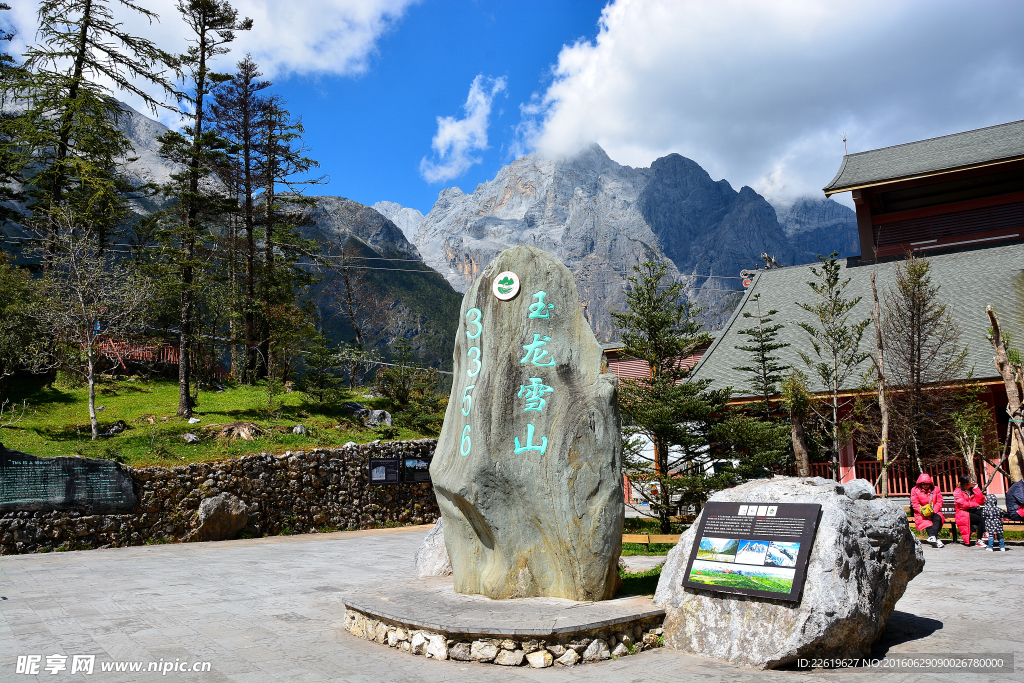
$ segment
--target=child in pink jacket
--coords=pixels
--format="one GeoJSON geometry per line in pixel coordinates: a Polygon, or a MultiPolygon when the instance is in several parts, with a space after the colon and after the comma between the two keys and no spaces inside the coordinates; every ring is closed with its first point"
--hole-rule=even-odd
{"type": "Polygon", "coordinates": [[[932,543],[936,548],[942,548],[943,544],[938,536],[945,521],[941,513],[943,498],[940,491],[934,485],[931,476],[923,472],[918,478],[916,483],[911,492],[911,506],[914,513],[915,527],[920,531],[928,530],[928,542],[932,543]],[[921,509],[931,506],[931,514],[926,516],[921,509]]]}

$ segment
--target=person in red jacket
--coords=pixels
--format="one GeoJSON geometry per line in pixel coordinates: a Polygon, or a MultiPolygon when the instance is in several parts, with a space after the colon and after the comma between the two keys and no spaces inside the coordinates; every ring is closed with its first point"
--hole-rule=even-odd
{"type": "Polygon", "coordinates": [[[955,521],[964,545],[971,546],[971,532],[977,531],[977,546],[985,547],[982,537],[984,529],[984,522],[981,512],[981,508],[985,503],[985,495],[969,475],[959,475],[959,485],[954,491],[955,521]]]}
{"type": "Polygon", "coordinates": [[[916,483],[911,492],[911,506],[914,513],[915,527],[920,531],[928,530],[928,542],[932,543],[936,548],[942,548],[943,544],[938,536],[945,521],[941,513],[943,498],[940,491],[936,488],[930,475],[922,473],[918,478],[916,483]]]}

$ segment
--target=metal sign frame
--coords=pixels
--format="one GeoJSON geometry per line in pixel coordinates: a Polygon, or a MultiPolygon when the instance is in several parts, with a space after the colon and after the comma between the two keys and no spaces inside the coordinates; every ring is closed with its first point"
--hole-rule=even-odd
{"type": "Polygon", "coordinates": [[[821,514],[821,505],[815,504],[753,502],[708,502],[702,513],[682,582],[685,588],[799,602],[806,577],[806,569],[821,514]]]}

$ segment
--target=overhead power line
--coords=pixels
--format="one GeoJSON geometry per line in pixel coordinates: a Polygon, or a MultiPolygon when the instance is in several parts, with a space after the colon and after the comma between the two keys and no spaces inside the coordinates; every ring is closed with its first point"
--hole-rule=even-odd
{"type": "MultiPolygon", "coordinates": [[[[380,261],[406,263],[418,263],[428,266],[432,264],[446,267],[452,270],[452,264],[447,261],[431,261],[416,259],[405,259],[381,257],[352,257],[340,255],[322,255],[317,258],[340,260],[380,261]]],[[[376,266],[356,265],[349,265],[348,268],[359,270],[437,274],[443,275],[442,271],[432,268],[428,270],[408,268],[388,268],[376,266]]],[[[624,270],[600,266],[588,266],[583,269],[588,273],[612,273],[622,276],[628,276],[634,274],[632,269],[624,270]]],[[[138,245],[124,243],[112,243],[105,250],[111,253],[124,254],[133,254],[138,245]],[[133,251],[118,250],[110,247],[124,247],[133,251]]],[[[681,278],[690,279],[719,279],[742,280],[741,276],[732,276],[693,274],[681,274],[681,278]]],[[[621,280],[598,281],[582,278],[583,273],[573,273],[577,279],[595,284],[621,284],[621,280]]],[[[294,265],[313,267],[318,267],[325,264],[312,262],[298,262],[294,265]]],[[[3,237],[7,241],[38,241],[33,238],[3,237]]]]}

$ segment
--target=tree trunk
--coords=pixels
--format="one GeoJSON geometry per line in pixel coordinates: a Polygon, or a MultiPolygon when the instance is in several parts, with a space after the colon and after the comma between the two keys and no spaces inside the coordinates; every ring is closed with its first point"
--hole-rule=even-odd
{"type": "Polygon", "coordinates": [[[1004,386],[1007,394],[1007,408],[1011,421],[1008,425],[1008,429],[1012,430],[1011,444],[1008,465],[1010,476],[1013,483],[1021,480],[1024,463],[1022,459],[1022,447],[1019,428],[1021,423],[1012,421],[1023,419],[1020,385],[1015,368],[1010,364],[998,317],[992,307],[987,307],[986,311],[990,320],[991,334],[990,340],[994,348],[995,353],[994,362],[1004,382],[1004,386]]]}
{"type": "Polygon", "coordinates": [[[806,478],[811,476],[811,467],[802,416],[794,414],[791,418],[793,449],[797,465],[798,476],[806,478]]]}
{"type": "Polygon", "coordinates": [[[832,413],[833,417],[832,428],[832,462],[833,476],[836,481],[840,481],[840,450],[838,430],[839,423],[838,418],[838,391],[833,393],[832,402],[832,413]]]}
{"type": "Polygon", "coordinates": [[[181,295],[181,308],[179,342],[179,401],[177,415],[188,418],[192,417],[192,401],[190,391],[191,374],[190,353],[191,324],[192,314],[191,309],[192,305],[191,296],[191,273],[186,280],[183,272],[183,289],[181,295]]]}
{"type": "Polygon", "coordinates": [[[96,413],[95,396],[95,377],[93,351],[90,345],[87,351],[87,375],[89,412],[90,416],[92,440],[97,440],[99,433],[96,413]]]}
{"type": "Polygon", "coordinates": [[[192,156],[189,166],[189,183],[190,197],[185,220],[186,264],[182,269],[182,283],[179,352],[179,402],[177,415],[188,418],[192,416],[193,401],[190,392],[191,369],[190,354],[193,308],[193,300],[192,287],[194,283],[193,263],[199,212],[196,202],[200,177],[200,161],[204,119],[204,99],[207,76],[206,60],[208,48],[208,37],[205,29],[200,31],[198,44],[199,64],[195,81],[195,121],[193,129],[192,156]]]}
{"type": "Polygon", "coordinates": [[[662,534],[671,534],[671,494],[669,488],[663,485],[665,482],[659,482],[661,484],[662,509],[660,512],[660,529],[662,534]]]}
{"type": "Polygon", "coordinates": [[[974,461],[975,447],[968,447],[965,451],[965,459],[969,474],[972,480],[978,483],[982,483],[983,480],[979,480],[977,474],[974,461]]]}
{"type": "Polygon", "coordinates": [[[889,414],[885,390],[886,379],[884,369],[884,363],[883,344],[880,321],[880,309],[874,271],[871,275],[872,292],[874,304],[872,313],[876,336],[876,350],[877,354],[876,365],[878,385],[878,397],[881,416],[881,440],[880,445],[882,453],[882,470],[880,476],[880,481],[882,497],[887,497],[889,493],[888,480],[888,471],[889,455],[888,450],[889,414]]]}

